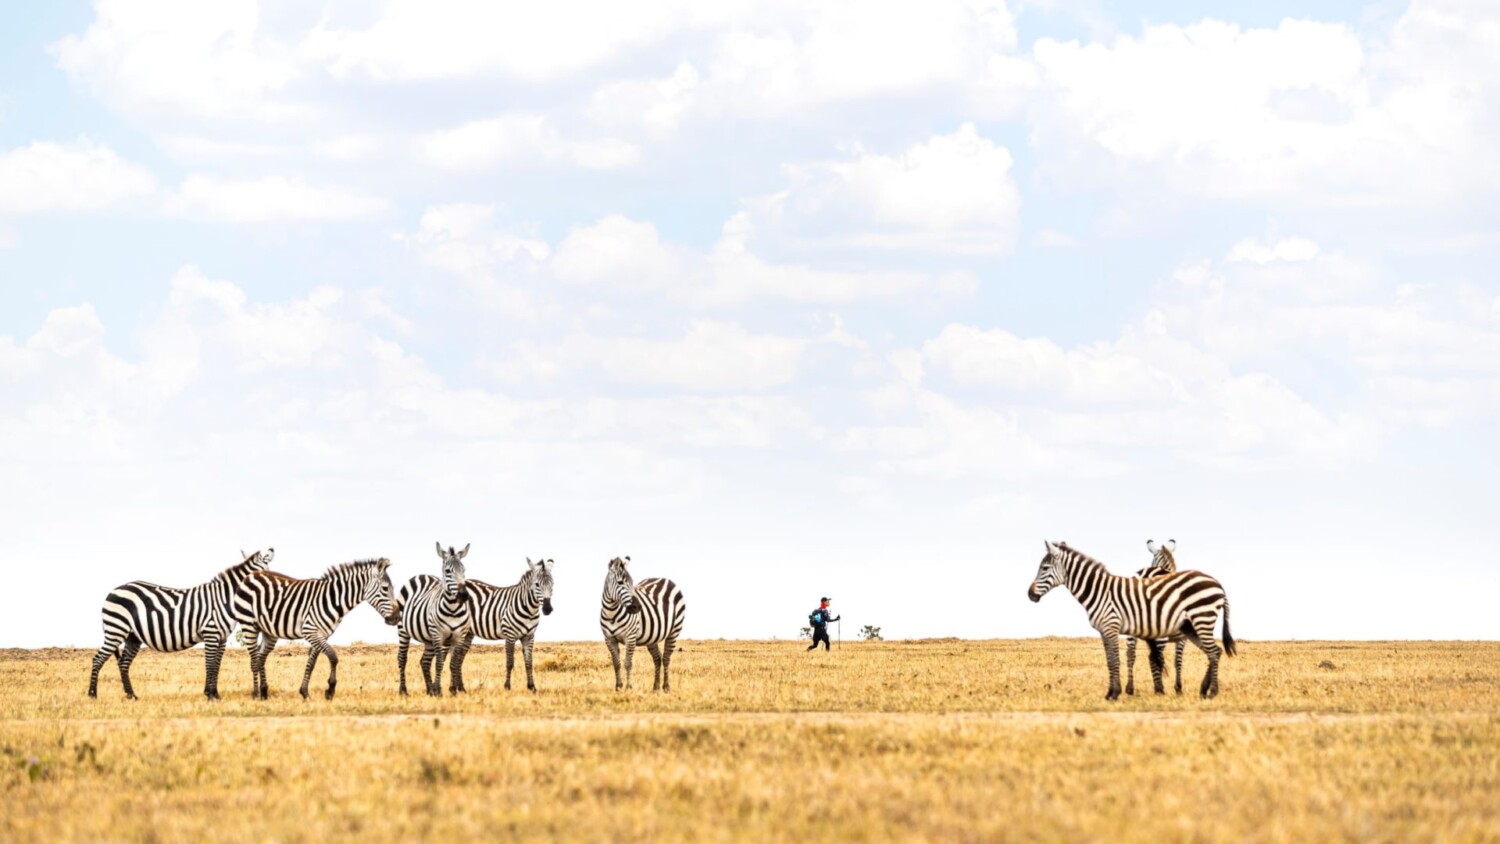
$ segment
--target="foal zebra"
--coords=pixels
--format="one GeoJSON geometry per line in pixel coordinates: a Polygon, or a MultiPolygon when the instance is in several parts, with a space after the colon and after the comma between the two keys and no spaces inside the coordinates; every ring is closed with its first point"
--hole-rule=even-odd
{"type": "MultiPolygon", "coordinates": [[[[1175,559],[1175,540],[1170,540],[1162,546],[1148,539],[1147,546],[1152,555],[1152,564],[1136,572],[1136,578],[1146,578],[1169,574],[1177,570],[1175,559]]],[[[1164,640],[1148,643],[1155,694],[1164,694],[1162,679],[1164,660],[1159,648],[1164,647],[1164,640]]],[[[1125,690],[1126,695],[1135,695],[1133,674],[1136,656],[1136,637],[1127,637],[1126,651],[1127,655],[1127,680],[1125,690]]],[[[1185,640],[1180,639],[1175,642],[1175,693],[1182,694],[1182,674],[1185,640]]]]}
{"type": "MultiPolygon", "coordinates": [[[[406,667],[410,642],[415,639],[423,644],[421,667],[428,696],[441,696],[441,675],[448,652],[461,644],[469,633],[471,615],[467,594],[466,570],[462,561],[469,551],[469,545],[456,552],[451,546],[445,551],[439,541],[435,550],[442,561],[441,579],[426,574],[413,577],[402,587],[398,602],[399,623],[397,656],[401,695],[407,696],[406,667]],[[435,674],[431,667],[436,660],[435,674]]],[[[455,694],[462,688],[456,681],[451,693],[455,694]]]]}
{"type": "Polygon", "coordinates": [[[230,615],[230,603],[234,589],[251,573],[264,569],[274,558],[274,549],[242,556],[241,562],[222,571],[206,583],[186,589],[163,586],[143,581],[134,581],[117,587],[106,596],[101,610],[105,641],[93,659],[88,695],[96,698],[99,672],[112,655],[117,659],[123,688],[128,699],[136,700],[129,674],[129,668],[142,646],[165,652],[177,652],[204,642],[206,675],[204,693],[208,699],[218,699],[217,681],[225,644],[233,625],[230,615]]]}
{"type": "Polygon", "coordinates": [[[682,593],[672,581],[660,578],[649,578],[635,585],[627,567],[629,556],[610,560],[604,587],[600,619],[602,631],[614,665],[617,691],[622,687],[620,669],[620,645],[625,647],[625,674],[623,687],[629,689],[634,650],[637,645],[644,645],[651,655],[655,666],[655,679],[653,690],[670,691],[669,666],[685,616],[685,600],[682,593]]]}
{"type": "Polygon", "coordinates": [[[464,691],[462,668],[465,657],[475,638],[506,640],[506,670],[505,689],[510,691],[515,658],[515,643],[520,640],[528,690],[536,692],[533,671],[533,648],[535,632],[541,616],[552,613],[553,559],[527,559],[527,570],[515,585],[500,587],[477,580],[468,580],[468,596],[471,612],[471,626],[468,636],[457,647],[452,658],[452,689],[464,691]]]}
{"type": "Polygon", "coordinates": [[[1119,636],[1125,634],[1150,641],[1188,639],[1205,652],[1209,666],[1200,687],[1201,697],[1217,696],[1220,648],[1213,638],[1213,629],[1221,606],[1224,612],[1223,653],[1233,656],[1237,652],[1229,627],[1229,603],[1220,582],[1202,572],[1184,571],[1147,579],[1111,575],[1102,563],[1061,543],[1046,542],[1046,553],[1028,590],[1030,600],[1037,603],[1054,585],[1065,585],[1087,612],[1091,625],[1102,635],[1110,676],[1107,700],[1117,700],[1120,694],[1119,636]]]}
{"type": "Polygon", "coordinates": [[[307,699],[310,679],[319,654],[326,654],[330,665],[330,675],[325,697],[332,700],[337,683],[338,656],[327,640],[346,614],[362,601],[367,602],[391,625],[399,621],[392,607],[388,558],[335,564],[320,578],[296,579],[276,572],[260,571],[248,576],[234,593],[233,618],[244,627],[242,638],[249,648],[252,674],[252,697],[268,699],[266,660],[279,639],[307,639],[311,648],[300,692],[307,699]]]}

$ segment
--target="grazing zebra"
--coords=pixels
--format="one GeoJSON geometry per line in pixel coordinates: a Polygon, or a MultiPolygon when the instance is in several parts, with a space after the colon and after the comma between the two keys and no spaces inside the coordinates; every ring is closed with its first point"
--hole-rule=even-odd
{"type": "MultiPolygon", "coordinates": [[[[1175,540],[1170,540],[1162,546],[1148,539],[1147,546],[1152,555],[1152,564],[1138,571],[1135,576],[1139,579],[1173,573],[1177,570],[1175,559],[1175,540]]],[[[1158,650],[1165,642],[1147,643],[1151,653],[1150,665],[1152,672],[1155,694],[1164,694],[1162,679],[1164,660],[1158,650]]],[[[1127,680],[1125,690],[1126,695],[1135,695],[1133,674],[1136,656],[1136,637],[1127,637],[1127,680]]],[[[1175,642],[1175,692],[1180,695],[1182,691],[1182,675],[1185,640],[1180,639],[1175,642]]]]}
{"type": "Polygon", "coordinates": [[[655,664],[654,691],[670,691],[669,666],[685,616],[685,598],[673,581],[661,578],[649,578],[635,585],[627,567],[629,556],[610,560],[604,587],[600,619],[602,631],[614,665],[617,691],[621,686],[619,646],[625,647],[623,688],[631,688],[630,679],[634,650],[637,645],[645,645],[655,664]]]}
{"type": "Polygon", "coordinates": [[[177,652],[204,642],[206,674],[204,693],[208,699],[218,699],[217,681],[225,644],[233,626],[229,608],[233,591],[251,573],[264,569],[274,558],[274,549],[242,556],[241,562],[222,571],[206,583],[186,589],[163,586],[143,581],[135,581],[119,586],[106,596],[101,610],[105,641],[93,659],[88,695],[96,698],[99,671],[112,655],[117,659],[123,688],[128,699],[136,700],[128,670],[142,646],[165,652],[177,652]]]}
{"type": "Polygon", "coordinates": [[[392,607],[388,558],[339,564],[331,567],[322,577],[304,580],[269,571],[257,572],[246,578],[234,592],[233,617],[244,629],[242,640],[249,644],[252,675],[252,697],[268,699],[266,660],[279,639],[306,639],[311,646],[300,694],[307,699],[310,679],[319,653],[326,654],[330,665],[330,675],[325,697],[332,700],[336,689],[338,656],[327,640],[346,614],[362,601],[367,602],[391,625],[399,620],[392,607]]]}
{"type": "Polygon", "coordinates": [[[462,673],[463,662],[475,638],[498,640],[503,639],[506,644],[506,670],[505,689],[510,691],[515,658],[515,643],[520,640],[528,690],[536,692],[533,671],[533,649],[535,632],[541,616],[552,613],[553,559],[539,559],[535,562],[527,557],[527,570],[515,585],[500,587],[477,580],[468,580],[468,595],[471,612],[471,627],[468,635],[455,651],[452,658],[452,690],[465,691],[462,673]]]}
{"type": "MultiPolygon", "coordinates": [[[[450,546],[445,553],[440,541],[435,550],[442,561],[441,579],[427,574],[414,576],[402,587],[398,602],[399,623],[398,632],[399,639],[397,659],[400,678],[400,695],[407,696],[406,667],[410,642],[415,639],[423,644],[421,663],[427,695],[441,697],[441,676],[444,662],[450,650],[457,647],[469,636],[471,614],[468,599],[465,567],[462,561],[469,551],[469,544],[457,552],[450,546]]],[[[455,683],[453,694],[460,690],[455,683]]]]}
{"type": "Polygon", "coordinates": [[[1037,602],[1058,583],[1066,586],[1088,613],[1090,624],[1102,635],[1110,676],[1108,700],[1117,700],[1120,694],[1119,636],[1123,634],[1153,642],[1186,638],[1205,651],[1209,665],[1199,690],[1204,698],[1217,695],[1220,648],[1212,634],[1221,606],[1224,612],[1223,653],[1233,656],[1237,651],[1229,627],[1229,603],[1220,582],[1199,571],[1183,571],[1147,579],[1111,575],[1102,563],[1061,543],[1046,542],[1047,552],[1027,593],[1031,601],[1037,602]]]}

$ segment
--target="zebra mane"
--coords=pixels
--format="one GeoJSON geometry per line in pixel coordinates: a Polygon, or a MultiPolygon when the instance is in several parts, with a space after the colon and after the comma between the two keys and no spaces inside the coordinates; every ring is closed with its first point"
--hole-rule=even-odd
{"type": "Polygon", "coordinates": [[[1073,548],[1062,542],[1054,543],[1054,548],[1064,556],[1064,562],[1072,562],[1077,567],[1086,569],[1091,568],[1103,569],[1109,574],[1107,567],[1101,561],[1073,548]]]}
{"type": "Polygon", "coordinates": [[[324,574],[324,578],[332,579],[346,573],[363,573],[364,569],[375,566],[379,566],[383,561],[382,559],[367,559],[337,564],[329,567],[324,574]]]}

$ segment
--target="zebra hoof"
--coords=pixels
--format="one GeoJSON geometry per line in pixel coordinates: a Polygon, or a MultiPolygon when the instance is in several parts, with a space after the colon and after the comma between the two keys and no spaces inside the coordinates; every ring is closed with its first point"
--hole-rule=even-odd
{"type": "Polygon", "coordinates": [[[127,693],[125,697],[128,700],[133,701],[138,700],[138,697],[133,693],[127,693]]]}
{"type": "Polygon", "coordinates": [[[537,692],[537,687],[532,684],[528,684],[527,690],[535,695],[537,692]]]}
{"type": "Polygon", "coordinates": [[[308,689],[304,687],[304,688],[300,689],[300,693],[301,697],[305,700],[309,699],[309,694],[308,689]]]}
{"type": "Polygon", "coordinates": [[[1135,690],[1133,684],[1126,686],[1125,690],[1125,694],[1130,696],[1134,696],[1135,690]]]}
{"type": "Polygon", "coordinates": [[[1106,696],[1106,701],[1117,701],[1120,696],[1119,690],[1110,690],[1106,696]]]}
{"type": "Polygon", "coordinates": [[[331,688],[325,691],[325,700],[332,700],[335,695],[335,690],[331,688]]]}

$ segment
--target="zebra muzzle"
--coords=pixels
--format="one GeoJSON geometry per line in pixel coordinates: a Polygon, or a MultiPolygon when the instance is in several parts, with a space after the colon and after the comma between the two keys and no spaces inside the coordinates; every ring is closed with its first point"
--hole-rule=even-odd
{"type": "Polygon", "coordinates": [[[541,609],[544,615],[549,615],[552,613],[553,609],[552,603],[550,598],[543,600],[541,609]]]}

